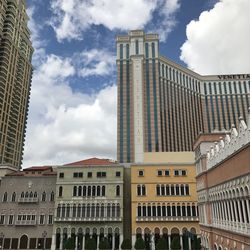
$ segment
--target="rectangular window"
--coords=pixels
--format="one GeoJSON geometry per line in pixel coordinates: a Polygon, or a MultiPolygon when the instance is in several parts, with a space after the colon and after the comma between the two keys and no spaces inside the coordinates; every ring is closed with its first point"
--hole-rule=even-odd
{"type": "Polygon", "coordinates": [[[0,225],[3,225],[5,221],[5,215],[1,215],[0,218],[0,225]]]}
{"type": "Polygon", "coordinates": [[[78,173],[76,172],[73,173],[73,178],[77,178],[78,177],[78,173]]]}
{"type": "Polygon", "coordinates": [[[8,223],[9,225],[13,225],[14,221],[14,215],[9,215],[9,219],[8,223]]]}
{"type": "Polygon", "coordinates": [[[88,178],[92,178],[92,172],[88,172],[87,176],[88,178]]]}
{"type": "Polygon", "coordinates": [[[163,175],[162,171],[163,172],[162,170],[158,170],[157,173],[158,176],[162,176],[163,175]]]}
{"type": "Polygon", "coordinates": [[[45,215],[40,215],[40,220],[39,224],[42,225],[44,225],[45,221],[45,215]]]}
{"type": "Polygon", "coordinates": [[[182,176],[186,176],[187,174],[186,170],[182,170],[182,176]]]}
{"type": "Polygon", "coordinates": [[[106,177],[106,172],[97,172],[97,178],[102,178],[106,177]]]}
{"type": "Polygon", "coordinates": [[[170,171],[169,170],[165,170],[165,176],[170,176],[170,171]]]}
{"type": "Polygon", "coordinates": [[[179,176],[179,170],[174,170],[174,174],[175,176],[179,176]]]}
{"type": "Polygon", "coordinates": [[[53,215],[49,215],[48,218],[48,224],[51,225],[53,224],[53,215]]]}
{"type": "Polygon", "coordinates": [[[74,172],[73,174],[73,178],[82,178],[83,177],[83,173],[81,172],[74,172]]]}
{"type": "Polygon", "coordinates": [[[116,172],[116,177],[120,177],[121,176],[121,172],[119,171],[116,172]]]}
{"type": "Polygon", "coordinates": [[[60,173],[59,174],[59,178],[64,178],[64,173],[62,172],[60,173]]]}
{"type": "Polygon", "coordinates": [[[79,178],[82,178],[83,177],[83,173],[81,172],[79,172],[79,178]]]}
{"type": "Polygon", "coordinates": [[[138,173],[139,178],[140,177],[144,176],[144,171],[143,170],[139,170],[138,173]]]}

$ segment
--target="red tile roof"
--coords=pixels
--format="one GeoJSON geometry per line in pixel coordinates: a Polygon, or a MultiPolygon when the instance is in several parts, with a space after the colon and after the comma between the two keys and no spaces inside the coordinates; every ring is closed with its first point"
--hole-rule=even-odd
{"type": "Polygon", "coordinates": [[[50,166],[31,166],[33,167],[23,169],[23,171],[43,171],[50,170],[53,168],[50,166]]]}
{"type": "Polygon", "coordinates": [[[88,159],[79,161],[66,164],[64,165],[67,166],[86,166],[91,165],[89,166],[94,165],[115,165],[119,164],[117,162],[110,159],[103,159],[95,158],[92,158],[88,159]]]}

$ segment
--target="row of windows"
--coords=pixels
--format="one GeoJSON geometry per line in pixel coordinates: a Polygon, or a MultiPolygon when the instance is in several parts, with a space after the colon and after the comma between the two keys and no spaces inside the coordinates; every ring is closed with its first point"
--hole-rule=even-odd
{"type": "Polygon", "coordinates": [[[189,195],[189,185],[187,184],[167,184],[159,185],[159,183],[156,187],[156,194],[159,196],[175,196],[182,195],[180,196],[189,195]]]}
{"type": "MultiPolygon", "coordinates": [[[[74,186],[73,189],[73,196],[76,197],[102,197],[106,195],[106,193],[105,195],[106,190],[105,186],[94,186],[90,185],[92,186],[74,186]]],[[[121,192],[120,189],[120,185],[117,185],[115,188],[115,194],[116,196],[120,196],[121,192]]]]}
{"type": "MultiPolygon", "coordinates": [[[[16,216],[14,215],[10,215],[8,216],[4,214],[1,214],[0,217],[0,225],[4,225],[5,224],[9,225],[20,224],[33,224],[31,223],[36,224],[37,216],[38,215],[32,214],[20,214],[16,216]]],[[[39,217],[39,224],[41,225],[45,225],[46,223],[46,216],[45,214],[41,214],[39,217]]],[[[47,218],[47,223],[48,225],[52,225],[53,223],[53,215],[48,215],[47,218]]]]}
{"type": "MultiPolygon", "coordinates": [[[[39,198],[38,195],[38,194],[35,190],[34,194],[31,190],[30,192],[26,191],[28,192],[23,192],[21,193],[19,198],[24,199],[22,200],[26,199],[39,198]]],[[[49,195],[44,191],[41,195],[41,201],[43,202],[48,201],[53,202],[55,198],[55,196],[53,190],[49,195]]],[[[12,202],[16,202],[17,194],[14,192],[10,195],[10,199],[8,199],[8,194],[6,191],[3,195],[2,200],[2,202],[8,202],[8,201],[12,202]]]]}
{"type": "MultiPolygon", "coordinates": [[[[168,170],[157,170],[157,176],[170,176],[170,170],[166,169],[168,170]]],[[[187,175],[187,171],[185,170],[179,169],[181,170],[174,170],[174,176],[185,176],[187,175]]],[[[144,170],[138,170],[138,175],[139,177],[143,177],[144,175],[144,170]]]]}
{"type": "Polygon", "coordinates": [[[137,208],[137,216],[140,217],[152,217],[171,216],[198,216],[198,213],[197,206],[193,205],[166,205],[153,205],[149,204],[151,205],[139,205],[137,208]]]}
{"type": "Polygon", "coordinates": [[[112,203],[102,204],[97,203],[95,204],[72,204],[74,205],[66,204],[59,204],[57,208],[57,217],[62,218],[67,218],[71,217],[76,218],[87,218],[94,217],[98,218],[109,217],[120,217],[120,212],[121,208],[119,203],[115,203],[111,204],[112,203]]]}
{"type": "MultiPolygon", "coordinates": [[[[156,195],[161,196],[177,196],[181,195],[182,196],[189,195],[189,185],[187,184],[165,184],[159,185],[160,184],[156,185],[156,195]]],[[[143,184],[139,184],[141,185],[137,185],[137,195],[140,196],[145,196],[146,194],[146,186],[143,184]]]]}
{"type": "MultiPolygon", "coordinates": [[[[107,177],[107,173],[105,172],[96,172],[96,177],[99,178],[103,178],[107,177]]],[[[74,172],[73,174],[73,178],[82,178],[83,176],[83,172],[74,172]]],[[[121,176],[121,172],[120,171],[116,171],[115,175],[116,177],[120,177],[121,176]]],[[[93,177],[93,173],[92,172],[88,172],[87,175],[88,178],[92,178],[93,177]]],[[[59,178],[64,178],[64,172],[60,172],[59,174],[59,178]]]]}

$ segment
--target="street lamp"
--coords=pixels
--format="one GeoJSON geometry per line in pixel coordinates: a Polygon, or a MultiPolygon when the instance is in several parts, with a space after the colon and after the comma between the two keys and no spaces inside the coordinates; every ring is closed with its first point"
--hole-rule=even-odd
{"type": "Polygon", "coordinates": [[[4,235],[2,231],[0,234],[1,243],[0,248],[1,250],[3,247],[3,243],[4,235]]]}
{"type": "Polygon", "coordinates": [[[45,239],[47,235],[47,232],[45,230],[42,234],[43,238],[43,250],[45,250],[45,239]]]}

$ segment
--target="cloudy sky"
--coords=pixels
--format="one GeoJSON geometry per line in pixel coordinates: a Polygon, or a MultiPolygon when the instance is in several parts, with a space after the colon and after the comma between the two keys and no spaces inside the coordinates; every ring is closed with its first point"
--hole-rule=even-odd
{"type": "Polygon", "coordinates": [[[125,34],[131,29],[143,29],[147,32],[158,32],[161,40],[160,47],[161,54],[176,62],[196,71],[201,74],[250,73],[250,34],[249,30],[250,18],[250,0],[244,0],[112,0],[27,0],[28,13],[30,17],[29,27],[32,33],[32,39],[35,50],[33,58],[34,71],[32,83],[30,106],[25,147],[23,168],[33,165],[54,164],[65,163],[95,156],[102,157],[116,158],[116,110],[117,96],[115,54],[115,35],[120,34],[125,34]]]}

